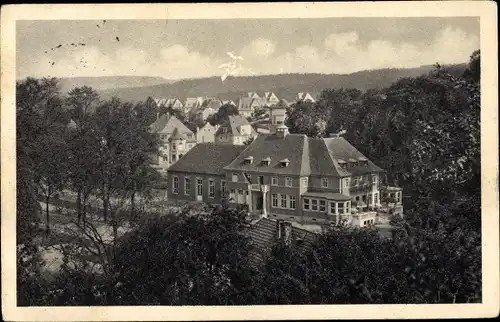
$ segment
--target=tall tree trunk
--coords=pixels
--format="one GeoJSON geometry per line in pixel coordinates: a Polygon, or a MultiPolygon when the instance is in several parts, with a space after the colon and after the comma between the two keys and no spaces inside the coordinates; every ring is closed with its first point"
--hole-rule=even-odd
{"type": "Polygon", "coordinates": [[[131,195],[131,211],[130,222],[134,221],[136,219],[135,214],[135,190],[131,195]]]}
{"type": "Polygon", "coordinates": [[[82,197],[81,188],[78,188],[77,195],[77,210],[78,222],[79,224],[82,216],[81,197],[82,197]]]}
{"type": "Polygon", "coordinates": [[[87,207],[89,195],[89,193],[84,193],[83,199],[83,203],[82,207],[83,211],[82,212],[83,222],[86,222],[86,218],[88,207],[87,207]]]}
{"type": "Polygon", "coordinates": [[[107,188],[105,186],[103,190],[103,195],[102,199],[103,203],[103,218],[104,222],[108,222],[107,221],[109,210],[109,193],[107,188]]]}
{"type": "Polygon", "coordinates": [[[46,229],[46,233],[49,234],[50,232],[49,218],[50,216],[49,210],[50,192],[50,188],[48,188],[46,196],[46,229]]]}

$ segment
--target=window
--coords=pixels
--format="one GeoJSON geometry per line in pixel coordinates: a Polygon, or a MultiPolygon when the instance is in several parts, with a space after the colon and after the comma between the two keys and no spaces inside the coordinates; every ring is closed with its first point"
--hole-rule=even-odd
{"type": "Polygon", "coordinates": [[[275,177],[270,178],[272,179],[271,181],[271,185],[278,185],[278,179],[279,178],[275,177]]]}
{"type": "Polygon", "coordinates": [[[161,134],[163,135],[160,135],[161,140],[166,140],[167,139],[167,135],[161,134]]]}
{"type": "Polygon", "coordinates": [[[179,177],[175,176],[173,178],[173,184],[172,189],[173,193],[177,194],[179,191],[179,183],[178,178],[179,177]]]}
{"type": "Polygon", "coordinates": [[[286,177],[285,180],[285,186],[288,187],[292,187],[292,178],[290,177],[286,177]]]}
{"type": "Polygon", "coordinates": [[[278,195],[276,194],[272,194],[272,207],[273,207],[277,208],[278,206],[278,195]]]}
{"type": "Polygon", "coordinates": [[[226,183],[227,182],[223,181],[221,183],[221,189],[223,194],[225,194],[226,190],[226,183]]]}
{"type": "Polygon", "coordinates": [[[209,196],[210,198],[214,198],[215,196],[215,183],[213,179],[209,179],[209,196]]]}
{"type": "Polygon", "coordinates": [[[197,194],[198,196],[202,196],[203,194],[203,180],[201,179],[197,179],[197,194]]]}
{"type": "Polygon", "coordinates": [[[295,209],[296,207],[296,197],[294,196],[289,196],[289,208],[291,209],[295,209]]]}
{"type": "Polygon", "coordinates": [[[234,173],[232,175],[232,182],[238,182],[238,175],[234,173]]]}
{"type": "Polygon", "coordinates": [[[318,211],[318,200],[314,199],[312,199],[312,205],[311,210],[316,211],[318,211]]]}
{"type": "Polygon", "coordinates": [[[233,189],[231,189],[230,194],[230,199],[232,199],[234,201],[236,198],[235,194],[235,190],[233,189]]]}
{"type": "Polygon", "coordinates": [[[336,212],[336,208],[335,210],[336,206],[336,203],[334,202],[330,202],[330,211],[328,211],[332,214],[335,214],[336,212]]]}
{"type": "Polygon", "coordinates": [[[322,212],[326,212],[326,201],[324,200],[319,200],[319,211],[322,212]]]}
{"type": "Polygon", "coordinates": [[[258,183],[262,185],[264,184],[264,176],[259,176],[258,179],[258,183]]]}
{"type": "Polygon", "coordinates": [[[353,179],[354,181],[354,185],[353,183],[354,186],[358,186],[359,182],[359,181],[358,177],[354,177],[353,179]]]}
{"type": "Polygon", "coordinates": [[[175,150],[176,149],[176,145],[174,142],[172,145],[172,149],[175,150]]]}
{"type": "Polygon", "coordinates": [[[345,203],[346,207],[346,212],[347,214],[351,213],[351,208],[350,210],[351,206],[351,202],[349,201],[345,203]]]}
{"type": "Polygon", "coordinates": [[[344,203],[338,203],[338,212],[339,214],[343,214],[344,212],[344,203]]]}
{"type": "Polygon", "coordinates": [[[378,182],[378,176],[376,175],[372,175],[372,183],[375,184],[378,182]]]}
{"type": "Polygon", "coordinates": [[[343,184],[344,188],[350,187],[349,186],[349,178],[344,178],[343,180],[343,184]]]}
{"type": "Polygon", "coordinates": [[[308,178],[303,178],[302,181],[303,187],[306,188],[307,188],[308,184],[308,178]]]}
{"type": "Polygon", "coordinates": [[[364,175],[362,179],[364,184],[366,184],[364,185],[368,184],[368,176],[366,175],[364,175]]]}
{"type": "Polygon", "coordinates": [[[305,210],[309,210],[310,208],[310,199],[305,198],[304,200],[303,209],[305,210]]]}
{"type": "Polygon", "coordinates": [[[176,161],[177,160],[177,156],[178,155],[174,154],[172,156],[172,162],[176,161]]]}
{"type": "Polygon", "coordinates": [[[184,182],[184,191],[185,195],[190,195],[191,193],[191,188],[190,179],[189,177],[185,177],[184,182]]]}
{"type": "Polygon", "coordinates": [[[322,178],[321,182],[321,186],[324,188],[328,188],[328,178],[322,178]]]}
{"type": "Polygon", "coordinates": [[[283,194],[280,194],[280,207],[282,208],[286,208],[287,206],[287,196],[283,194]]]}
{"type": "Polygon", "coordinates": [[[374,194],[374,202],[377,206],[380,202],[379,201],[379,193],[377,192],[375,193],[374,194]]]}
{"type": "Polygon", "coordinates": [[[238,203],[243,204],[245,203],[245,198],[244,191],[241,189],[239,189],[238,192],[238,203]]]}

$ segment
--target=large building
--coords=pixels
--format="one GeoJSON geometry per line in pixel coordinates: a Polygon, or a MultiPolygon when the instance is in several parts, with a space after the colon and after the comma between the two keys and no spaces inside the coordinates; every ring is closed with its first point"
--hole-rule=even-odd
{"type": "MultiPolygon", "coordinates": [[[[358,227],[376,223],[378,209],[382,206],[379,186],[380,176],[383,170],[372,162],[341,136],[325,138],[312,138],[302,134],[289,134],[286,126],[278,123],[279,119],[271,125],[271,134],[260,134],[247,146],[240,147],[231,144],[226,153],[212,152],[213,147],[202,144],[188,154],[175,165],[175,174],[169,176],[168,199],[179,199],[180,196],[189,195],[188,199],[216,203],[221,202],[218,193],[227,195],[229,203],[235,207],[239,205],[247,208],[250,213],[258,213],[265,217],[308,224],[345,221],[358,227]],[[206,180],[210,181],[208,188],[210,192],[208,196],[203,193],[196,195],[182,191],[181,179],[185,177],[196,177],[197,171],[204,171],[204,175],[197,184],[204,185],[206,180]]],[[[395,205],[392,209],[402,213],[400,190],[392,190],[395,205]]]]}
{"type": "Polygon", "coordinates": [[[215,134],[215,142],[219,144],[223,144],[242,145],[251,138],[255,138],[258,134],[246,118],[240,115],[231,115],[226,117],[218,128],[215,134]]]}
{"type": "Polygon", "coordinates": [[[170,165],[174,163],[189,151],[197,143],[197,139],[194,133],[176,117],[165,114],[157,119],[149,128],[150,132],[155,133],[159,135],[160,143],[159,152],[154,158],[153,166],[157,168],[161,172],[166,172],[170,165]]]}

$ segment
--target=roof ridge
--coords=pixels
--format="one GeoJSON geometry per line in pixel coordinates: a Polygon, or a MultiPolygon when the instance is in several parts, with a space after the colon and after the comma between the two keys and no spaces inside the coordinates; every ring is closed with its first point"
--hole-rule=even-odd
{"type": "Polygon", "coordinates": [[[310,154],[309,143],[309,137],[306,135],[302,134],[304,137],[302,151],[301,164],[300,175],[305,175],[305,174],[309,175],[311,171],[310,162],[310,157],[309,152],[310,154]],[[307,169],[305,169],[306,165],[305,164],[307,161],[307,169]]]}
{"type": "Polygon", "coordinates": [[[341,173],[345,171],[339,171],[339,166],[337,162],[333,157],[326,143],[326,140],[324,140],[328,138],[321,138],[320,140],[322,141],[327,153],[330,158],[330,159],[332,162],[333,166],[339,175],[341,176],[341,173]]]}

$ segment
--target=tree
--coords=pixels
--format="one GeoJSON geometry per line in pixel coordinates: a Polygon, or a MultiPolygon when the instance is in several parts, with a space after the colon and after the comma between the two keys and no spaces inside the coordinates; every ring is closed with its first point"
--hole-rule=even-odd
{"type": "Polygon", "coordinates": [[[300,101],[288,108],[287,117],[285,122],[291,133],[301,133],[313,137],[321,137],[325,135],[324,131],[327,120],[327,115],[314,103],[307,101],[306,102],[300,101]]]}
{"type": "MultiPolygon", "coordinates": [[[[174,216],[170,215],[153,218],[121,241],[115,262],[117,281],[122,286],[119,295],[121,303],[174,305],[205,304],[222,305],[237,301],[239,292],[231,281],[236,280],[240,272],[247,271],[247,260],[248,240],[243,234],[244,228],[244,215],[233,210],[219,207],[209,207],[192,214],[189,208],[174,216]],[[144,283],[136,282],[139,277],[144,283]]],[[[240,279],[239,283],[244,283],[244,279],[240,279]]]]}
{"type": "Polygon", "coordinates": [[[212,126],[219,125],[229,116],[232,115],[238,115],[239,113],[238,108],[235,106],[231,104],[223,104],[216,113],[211,115],[207,118],[207,122],[209,122],[212,126]]]}

